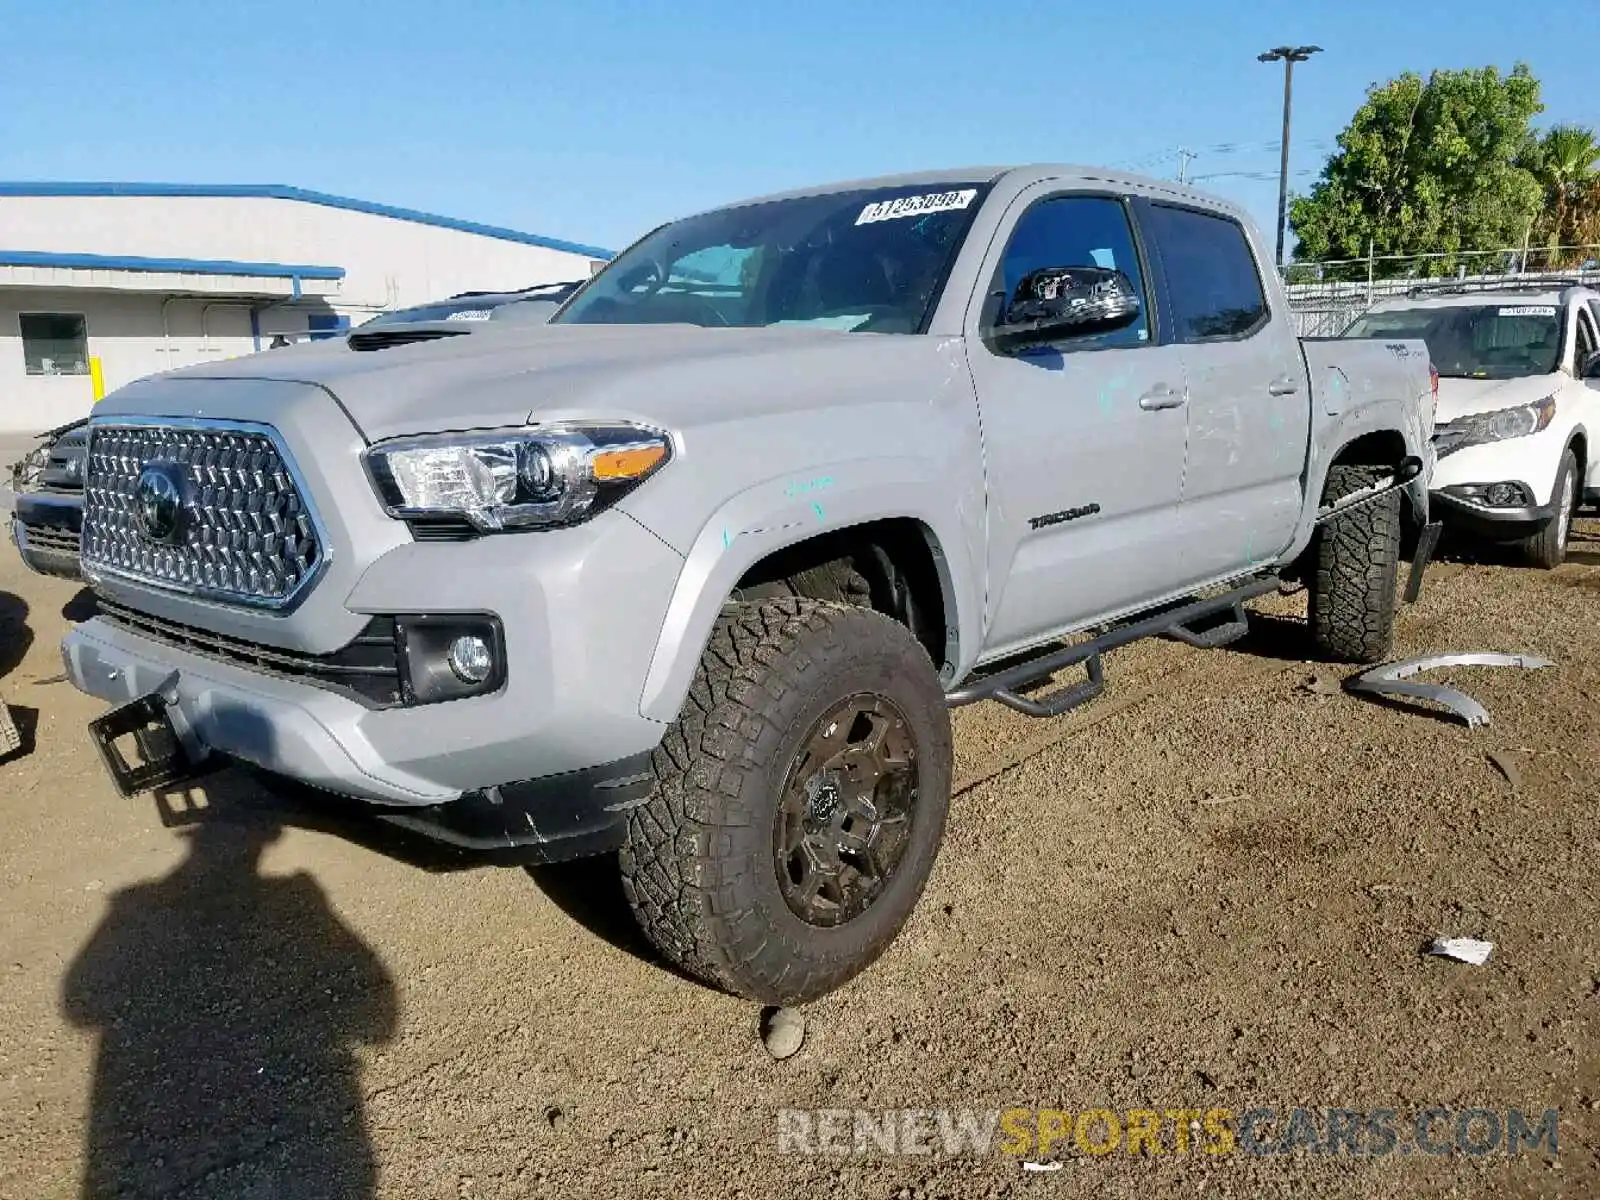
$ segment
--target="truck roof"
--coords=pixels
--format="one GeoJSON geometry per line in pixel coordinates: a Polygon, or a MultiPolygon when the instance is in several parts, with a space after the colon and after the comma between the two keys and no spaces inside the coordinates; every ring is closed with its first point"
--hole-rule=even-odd
{"type": "Polygon", "coordinates": [[[745,199],[714,206],[706,211],[847,191],[888,189],[908,186],[995,183],[1008,177],[1023,184],[1055,178],[1068,183],[1102,184],[1129,184],[1164,193],[1174,199],[1193,200],[1243,218],[1245,210],[1214,194],[1169,180],[1154,178],[1112,168],[1073,164],[1038,163],[1032,164],[970,167],[910,172],[819,184],[745,199]]]}

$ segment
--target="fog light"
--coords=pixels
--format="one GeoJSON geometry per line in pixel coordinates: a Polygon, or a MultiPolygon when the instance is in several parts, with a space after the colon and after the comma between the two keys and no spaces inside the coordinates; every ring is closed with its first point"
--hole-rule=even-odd
{"type": "Polygon", "coordinates": [[[474,685],[482,684],[490,677],[494,668],[494,661],[490,647],[483,638],[475,635],[462,635],[452,641],[447,652],[447,663],[453,674],[464,683],[474,685]]]}
{"type": "Polygon", "coordinates": [[[1511,507],[1518,506],[1522,501],[1522,494],[1519,486],[1512,483],[1496,483],[1488,486],[1485,495],[1486,504],[1496,507],[1511,507]]]}
{"type": "Polygon", "coordinates": [[[491,614],[418,614],[396,616],[396,639],[402,658],[400,685],[402,702],[407,705],[429,704],[489,694],[504,686],[508,664],[501,621],[491,614]]]}

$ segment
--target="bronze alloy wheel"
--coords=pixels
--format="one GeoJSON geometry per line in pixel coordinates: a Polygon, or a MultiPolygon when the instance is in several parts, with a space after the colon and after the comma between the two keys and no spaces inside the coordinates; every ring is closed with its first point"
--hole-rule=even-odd
{"type": "Polygon", "coordinates": [[[862,914],[884,892],[905,854],[916,813],[919,776],[916,741],[909,723],[895,703],[882,696],[861,692],[838,703],[812,726],[787,772],[774,823],[774,858],[780,890],[791,912],[811,925],[829,927],[843,924],[862,914]]]}

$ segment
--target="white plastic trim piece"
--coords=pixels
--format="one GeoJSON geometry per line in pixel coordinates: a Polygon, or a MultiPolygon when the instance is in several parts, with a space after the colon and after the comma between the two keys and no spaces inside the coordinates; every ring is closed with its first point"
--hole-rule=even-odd
{"type": "Polygon", "coordinates": [[[1347,680],[1344,686],[1349,691],[1424,699],[1442,705],[1462,718],[1470,728],[1489,725],[1489,713],[1479,702],[1457,689],[1440,685],[1402,682],[1410,677],[1429,670],[1463,667],[1518,667],[1531,670],[1553,667],[1555,663],[1537,656],[1492,652],[1452,652],[1424,656],[1378,666],[1347,680]]]}

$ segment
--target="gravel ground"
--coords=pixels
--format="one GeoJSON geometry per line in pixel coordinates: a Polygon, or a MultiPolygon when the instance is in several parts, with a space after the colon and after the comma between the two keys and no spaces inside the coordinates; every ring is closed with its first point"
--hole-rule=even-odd
{"type": "Polygon", "coordinates": [[[1493,648],[1553,657],[1550,672],[1466,670],[1451,675],[1493,713],[1485,730],[1305,686],[1345,674],[1299,661],[1301,599],[1271,597],[1247,643],[1208,653],[1161,641],[1111,655],[1107,697],[1063,719],[1033,723],[990,703],[956,713],[957,788],[947,840],[923,903],[887,956],[854,984],[810,1007],[800,1053],[775,1063],[760,1045],[757,1009],[669,973],[640,945],[604,862],[535,870],[479,865],[384,835],[327,801],[230,773],[167,802],[116,799],[82,729],[100,707],[60,681],[56,641],[84,608],[72,586],[27,575],[12,550],[0,550],[0,694],[21,718],[30,746],[0,771],[0,1195],[303,1197],[742,1196],[750,1197],[1225,1196],[1600,1195],[1600,707],[1600,522],[1582,523],[1571,563],[1551,574],[1453,560],[1435,568],[1421,603],[1401,615],[1396,653],[1493,648]],[[1408,1155],[1178,1153],[1169,1120],[1157,1152],[1090,1154],[1071,1137],[1029,1158],[1059,1169],[1032,1173],[996,1141],[987,1153],[890,1154],[845,1128],[840,1154],[780,1152],[779,1110],[1040,1110],[1226,1109],[1231,1130],[1250,1109],[1396,1109],[1402,1144],[1423,1109],[1559,1110],[1559,1153],[1408,1155]],[[1482,936],[1497,946],[1481,968],[1421,956],[1434,934],[1482,936]]]}

